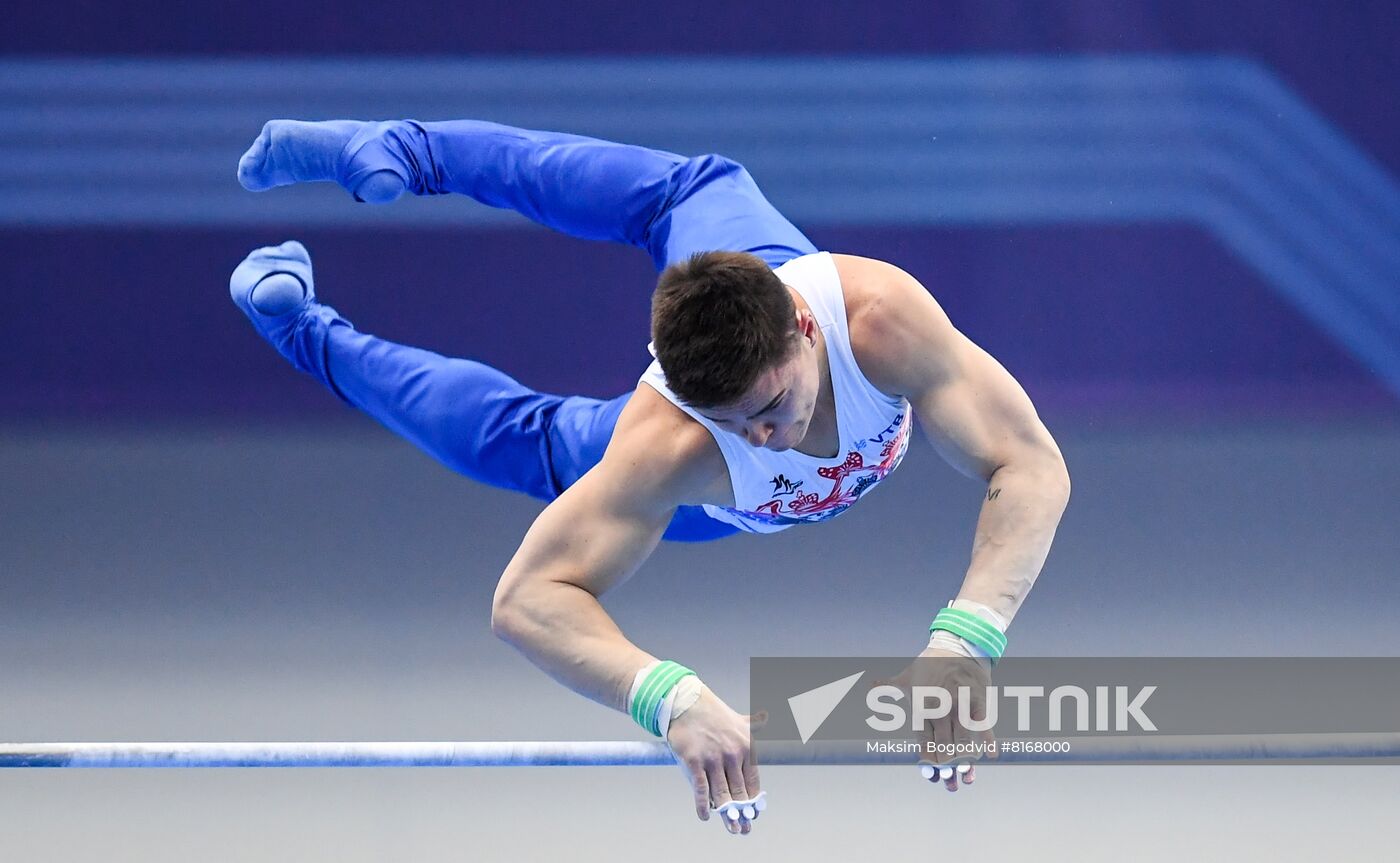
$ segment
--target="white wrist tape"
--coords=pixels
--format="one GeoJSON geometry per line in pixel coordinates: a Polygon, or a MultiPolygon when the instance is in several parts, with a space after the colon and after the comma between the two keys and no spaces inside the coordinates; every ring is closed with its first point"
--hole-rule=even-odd
{"type": "Polygon", "coordinates": [[[629,712],[632,704],[638,695],[642,685],[646,677],[650,672],[661,664],[659,660],[653,660],[642,667],[635,675],[627,699],[627,708],[629,712]]]}
{"type": "MultiPolygon", "coordinates": [[[[666,739],[670,723],[694,705],[704,690],[704,684],[692,673],[680,679],[662,701],[657,713],[658,725],[661,738],[666,739]]],[[[660,661],[656,660],[649,663],[640,669],[635,676],[627,700],[627,709],[630,714],[633,702],[637,697],[644,681],[653,669],[660,665],[660,661]]]]}
{"type": "Polygon", "coordinates": [[[988,621],[1000,631],[1005,632],[1010,622],[999,613],[988,606],[974,601],[963,599],[956,599],[948,604],[949,608],[963,611],[977,615],[988,621]]]}
{"type": "MultiPolygon", "coordinates": [[[[984,659],[989,657],[988,653],[960,636],[944,630],[933,630],[927,647],[952,652],[966,657],[984,659]]],[[[976,615],[994,626],[1001,632],[1005,632],[1008,623],[1003,616],[986,605],[966,599],[956,599],[948,604],[948,607],[976,615]]]]}
{"type": "Polygon", "coordinates": [[[696,675],[690,675],[681,679],[664,700],[659,712],[659,726],[663,740],[667,739],[669,725],[696,703],[705,687],[696,675]]]}
{"type": "Polygon", "coordinates": [[[960,636],[944,630],[935,630],[931,635],[928,644],[928,648],[941,650],[970,658],[986,658],[986,653],[960,636]]]}

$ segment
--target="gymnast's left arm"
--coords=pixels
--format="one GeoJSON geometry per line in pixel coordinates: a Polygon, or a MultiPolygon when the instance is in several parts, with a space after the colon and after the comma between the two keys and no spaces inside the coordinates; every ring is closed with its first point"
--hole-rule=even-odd
{"type": "MultiPolygon", "coordinates": [[[[954,601],[936,615],[926,656],[972,656],[990,667],[1004,650],[1006,629],[1028,595],[1045,562],[1070,493],[1070,479],[1063,456],[1020,384],[992,357],[955,328],[936,301],[916,279],[887,263],[843,256],[837,261],[843,282],[858,304],[851,312],[852,347],[867,377],[884,392],[906,396],[939,454],[961,472],[986,483],[968,569],[954,601]]],[[[960,742],[965,734],[948,726],[933,734],[960,742]]]]}
{"type": "Polygon", "coordinates": [[[992,357],[956,329],[938,304],[917,280],[892,265],[866,259],[841,258],[843,283],[852,275],[866,282],[865,300],[851,321],[853,349],[870,381],[887,393],[905,395],[939,454],[962,473],[987,483],[969,565],[957,598],[977,603],[994,612],[1005,628],[1020,608],[1043,566],[1070,493],[1070,479],[1062,454],[1019,383],[992,357]]]}

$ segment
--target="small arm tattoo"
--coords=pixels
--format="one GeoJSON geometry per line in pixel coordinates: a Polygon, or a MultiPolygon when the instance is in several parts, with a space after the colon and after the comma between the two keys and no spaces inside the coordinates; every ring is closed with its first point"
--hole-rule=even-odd
{"type": "Polygon", "coordinates": [[[986,500],[990,502],[997,499],[1002,489],[998,488],[989,488],[986,495],[986,500]]]}

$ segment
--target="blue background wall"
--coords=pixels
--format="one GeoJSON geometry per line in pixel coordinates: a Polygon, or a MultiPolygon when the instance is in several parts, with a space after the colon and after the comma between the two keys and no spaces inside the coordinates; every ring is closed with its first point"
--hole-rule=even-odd
{"type": "MultiPolygon", "coordinates": [[[[541,388],[607,395],[631,386],[646,359],[646,301],[654,277],[640,252],[563,238],[456,200],[356,206],[333,187],[244,194],[232,167],[265,118],[277,116],[478,116],[567,127],[690,152],[718,149],[740,157],[821,247],[888,259],[918,275],[964,329],[1022,378],[1064,450],[1076,490],[1044,572],[1010,633],[1017,655],[1400,655],[1400,400],[1394,398],[1400,156],[1400,22],[1391,3],[1169,2],[712,3],[665,9],[606,2],[116,4],[61,0],[6,9],[0,44],[0,740],[637,739],[630,721],[561,689],[488,632],[492,587],[540,507],[451,475],[288,370],[227,301],[226,275],[251,247],[296,236],[313,251],[321,294],[367,331],[497,363],[541,388]]],[[[632,848],[664,848],[672,860],[985,858],[1038,862],[1390,858],[1394,768],[984,769],[975,788],[950,796],[902,769],[765,768],[773,808],[745,845],[695,821],[681,776],[671,770],[7,772],[0,776],[0,860],[627,860],[632,848]]],[[[870,502],[827,526],[700,546],[665,546],[606,606],[637,644],[693,665],[729,703],[744,707],[749,656],[915,653],[931,613],[958,590],[983,492],[921,442],[870,502]]]]}
{"type": "MultiPolygon", "coordinates": [[[[297,236],[315,255],[323,293],[364,329],[501,365],[525,381],[552,390],[609,394],[630,387],[644,358],[645,302],[652,278],[643,261],[627,252],[564,240],[475,208],[437,202],[369,214],[330,189],[258,197],[241,193],[227,167],[267,116],[475,115],[521,124],[554,125],[693,153],[717,148],[746,162],[820,247],[890,259],[920,277],[958,323],[1023,379],[1050,414],[1170,406],[1172,412],[1258,405],[1272,410],[1393,409],[1381,380],[1400,388],[1400,120],[1384,108],[1400,97],[1399,25],[1385,4],[878,3],[874,9],[818,1],[791,15],[783,3],[725,3],[663,15],[615,4],[418,4],[396,14],[306,3],[255,3],[222,13],[193,6],[62,4],[16,10],[0,47],[10,57],[0,108],[0,277],[26,312],[0,319],[0,410],[5,416],[336,415],[339,408],[283,373],[225,304],[224,275],[250,246],[297,236]],[[1348,182],[1305,147],[1289,163],[1239,151],[1211,89],[1201,82],[1235,60],[1182,59],[1217,54],[1238,60],[1267,79],[1360,168],[1348,182]],[[1355,288],[1380,296],[1330,328],[1269,276],[1271,265],[1292,266],[1284,239],[1252,262],[1213,223],[1213,204],[1251,207],[1330,247],[1309,260],[1362,268],[1349,278],[1323,266],[1296,274],[1299,290],[1314,296],[1355,288]],[[1049,65],[1028,83],[994,81],[985,57],[1049,65]],[[1167,88],[1133,102],[1130,84],[1149,66],[1167,88]],[[867,59],[830,75],[821,63],[802,65],[806,54],[867,59]],[[1389,320],[1368,336],[1382,348],[1358,351],[1345,332],[1389,320]],[[984,105],[1010,118],[967,130],[960,125],[984,105]],[[1108,65],[1079,73],[1061,68],[1096,54],[1108,65]],[[1151,116],[1157,100],[1180,100],[1182,115],[1151,116]],[[1252,169],[1264,199],[1229,173],[1252,169]],[[1127,86],[1129,102],[1147,115],[1119,118],[1127,86]],[[1226,194],[1210,161],[1226,158],[1226,194]],[[1062,89],[1034,85],[1042,78],[1073,78],[1062,89]],[[1176,165],[1150,165],[1154,153],[1176,154],[1176,165]],[[796,61],[754,68],[758,55],[796,61]],[[417,59],[429,55],[474,55],[470,61],[417,59]],[[125,64],[93,62],[88,55],[125,58],[125,64]]],[[[1257,134],[1287,139],[1288,123],[1257,134]]]]}

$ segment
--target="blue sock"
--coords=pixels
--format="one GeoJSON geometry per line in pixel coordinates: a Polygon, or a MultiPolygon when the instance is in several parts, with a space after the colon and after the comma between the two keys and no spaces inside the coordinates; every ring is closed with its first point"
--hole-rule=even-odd
{"type": "Polygon", "coordinates": [[[289,241],[277,246],[263,247],[252,252],[234,271],[230,278],[230,294],[235,304],[244,312],[260,335],[301,371],[310,374],[335,391],[328,374],[325,353],[326,333],[331,325],[351,326],[334,309],[316,302],[310,256],[299,242],[289,241]]]}
{"type": "Polygon", "coordinates": [[[357,121],[332,121],[316,122],[274,120],[266,123],[258,137],[240,159],[238,167],[238,180],[249,191],[262,191],[276,187],[305,182],[338,182],[359,200],[374,203],[387,203],[399,197],[406,189],[406,181],[399,171],[383,168],[351,174],[345,170],[350,156],[367,140],[383,134],[385,124],[357,121]]]}

